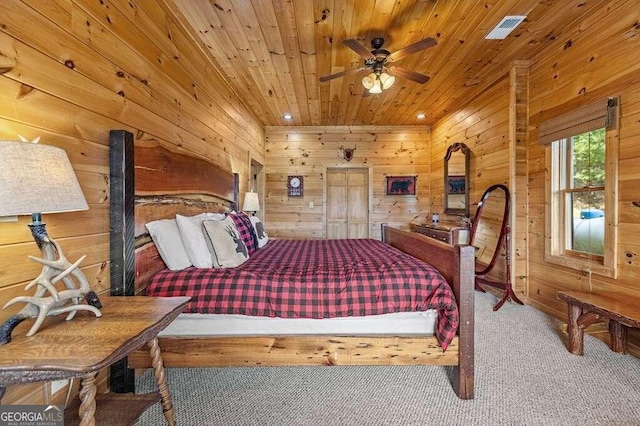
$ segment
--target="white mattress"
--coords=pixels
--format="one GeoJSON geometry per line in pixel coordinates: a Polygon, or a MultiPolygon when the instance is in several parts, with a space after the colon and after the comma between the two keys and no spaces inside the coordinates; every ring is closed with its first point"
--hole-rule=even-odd
{"type": "Polygon", "coordinates": [[[298,319],[259,317],[240,315],[196,314],[182,314],[162,332],[159,336],[183,336],[278,335],[310,334],[347,335],[387,334],[400,335],[412,334],[429,335],[434,335],[437,313],[433,310],[419,312],[403,312],[369,316],[320,319],[298,319]]]}

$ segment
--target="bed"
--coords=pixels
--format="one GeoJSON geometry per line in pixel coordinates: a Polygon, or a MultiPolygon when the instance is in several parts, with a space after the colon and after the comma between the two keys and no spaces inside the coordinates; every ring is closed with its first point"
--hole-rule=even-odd
{"type": "MultiPolygon", "coordinates": [[[[449,328],[448,317],[435,320],[436,333],[429,333],[410,328],[388,329],[378,325],[368,326],[353,323],[345,325],[301,328],[304,321],[316,324],[313,317],[302,318],[295,312],[287,318],[278,318],[276,313],[261,312],[272,320],[264,331],[259,332],[254,319],[238,311],[226,311],[234,325],[214,323],[210,332],[203,325],[207,315],[189,317],[188,327],[162,335],[159,340],[165,367],[323,365],[432,365],[453,366],[452,388],[461,399],[472,399],[474,380],[474,289],[474,252],[471,246],[451,246],[416,233],[382,226],[383,244],[372,240],[367,242],[377,249],[393,251],[397,256],[409,258],[407,262],[429,262],[449,284],[456,308],[453,314],[457,323],[448,337],[440,328],[449,328]],[[285,323],[289,331],[281,331],[279,323],[285,323]],[[187,332],[197,329],[197,334],[187,332]]],[[[166,267],[145,227],[150,221],[182,215],[194,215],[203,211],[226,212],[237,209],[238,191],[237,176],[201,158],[169,150],[153,143],[134,142],[133,134],[117,130],[110,133],[111,187],[111,293],[115,295],[145,294],[158,286],[158,276],[166,272],[166,267]]],[[[147,353],[138,352],[111,369],[110,389],[117,392],[133,392],[133,368],[151,367],[147,353]]],[[[392,324],[401,324],[403,320],[396,320],[396,308],[363,312],[356,307],[357,312],[347,311],[347,320],[360,321],[363,313],[375,313],[371,318],[382,318],[388,314],[392,324]]],[[[410,295],[410,299],[422,316],[427,306],[414,303],[420,295],[410,295]]],[[[158,295],[176,295],[174,286],[170,286],[158,295]]],[[[277,240],[269,243],[262,250],[288,243],[277,240]]],[[[268,286],[275,278],[268,278],[261,286],[268,286]]],[[[191,293],[195,305],[200,293],[191,293]]]]}

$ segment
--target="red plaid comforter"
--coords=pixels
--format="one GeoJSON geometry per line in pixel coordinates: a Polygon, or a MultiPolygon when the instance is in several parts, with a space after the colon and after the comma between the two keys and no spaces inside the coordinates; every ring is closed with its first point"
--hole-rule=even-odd
{"type": "Polygon", "coordinates": [[[153,296],[191,296],[192,299],[185,312],[246,315],[291,318],[322,318],[373,315],[396,312],[435,309],[439,312],[435,335],[445,350],[455,335],[459,320],[457,307],[451,288],[435,268],[380,241],[369,239],[348,240],[271,240],[268,245],[252,254],[249,260],[237,268],[221,269],[206,269],[190,268],[180,271],[164,270],[155,275],[146,293],[153,296]]]}

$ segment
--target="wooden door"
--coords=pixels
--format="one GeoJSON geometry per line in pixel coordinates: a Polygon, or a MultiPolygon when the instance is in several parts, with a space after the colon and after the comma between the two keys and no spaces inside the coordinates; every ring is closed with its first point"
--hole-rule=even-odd
{"type": "Polygon", "coordinates": [[[327,239],[348,238],[369,238],[369,170],[365,168],[340,168],[338,169],[328,169],[326,182],[327,206],[326,216],[327,220],[327,239]]]}

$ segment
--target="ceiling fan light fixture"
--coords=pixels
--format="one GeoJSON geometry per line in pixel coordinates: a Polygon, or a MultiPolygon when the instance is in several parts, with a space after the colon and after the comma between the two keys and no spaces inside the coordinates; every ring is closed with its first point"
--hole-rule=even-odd
{"type": "Polygon", "coordinates": [[[371,73],[362,78],[362,83],[363,87],[369,90],[373,87],[376,81],[376,75],[373,73],[371,73]]]}
{"type": "Polygon", "coordinates": [[[379,79],[382,85],[382,89],[386,90],[387,89],[388,89],[393,85],[395,81],[395,77],[384,72],[380,75],[379,79]]]}
{"type": "Polygon", "coordinates": [[[408,55],[436,46],[438,43],[436,39],[429,37],[418,41],[392,53],[387,50],[382,48],[385,41],[383,37],[376,37],[370,42],[374,50],[369,50],[356,39],[343,40],[343,44],[364,59],[364,65],[358,68],[352,68],[331,74],[319,77],[320,82],[325,82],[367,69],[369,73],[361,79],[361,83],[368,93],[380,93],[393,85],[397,77],[401,77],[423,85],[429,80],[428,76],[400,67],[387,65],[408,55]],[[384,71],[389,70],[395,75],[390,75],[384,71]]]}

